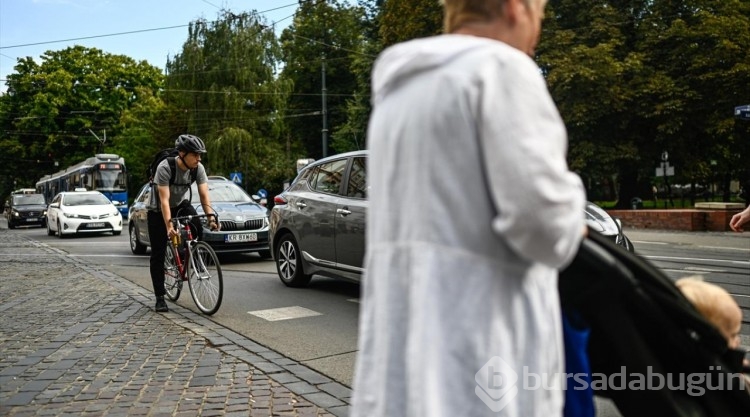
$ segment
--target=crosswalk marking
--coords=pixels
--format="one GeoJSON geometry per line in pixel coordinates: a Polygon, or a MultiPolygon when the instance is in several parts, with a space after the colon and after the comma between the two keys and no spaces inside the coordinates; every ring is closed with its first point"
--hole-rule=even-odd
{"type": "Polygon", "coordinates": [[[278,321],[323,315],[321,313],[299,306],[292,306],[290,307],[286,307],[262,310],[250,311],[247,313],[269,321],[278,321]]]}

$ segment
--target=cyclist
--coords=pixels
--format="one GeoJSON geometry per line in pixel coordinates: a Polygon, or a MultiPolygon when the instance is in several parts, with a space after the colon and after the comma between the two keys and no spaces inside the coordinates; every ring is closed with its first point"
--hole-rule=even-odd
{"type": "MultiPolygon", "coordinates": [[[[212,213],[208,187],[208,178],[204,167],[201,163],[201,155],[207,152],[203,140],[196,136],[188,134],[182,134],[176,140],[174,145],[179,154],[174,159],[175,175],[173,181],[169,158],[165,158],[157,167],[154,175],[151,194],[149,201],[147,219],[151,247],[150,266],[150,273],[156,299],[155,312],[168,312],[168,307],[164,298],[165,292],[163,268],[167,239],[181,232],[174,228],[170,221],[172,217],[197,214],[195,210],[190,203],[190,188],[192,181],[196,181],[201,204],[205,213],[212,213]]],[[[220,226],[213,217],[208,217],[208,225],[213,230],[218,230],[220,226]]],[[[197,220],[194,229],[200,238],[202,234],[202,227],[197,220]]]]}

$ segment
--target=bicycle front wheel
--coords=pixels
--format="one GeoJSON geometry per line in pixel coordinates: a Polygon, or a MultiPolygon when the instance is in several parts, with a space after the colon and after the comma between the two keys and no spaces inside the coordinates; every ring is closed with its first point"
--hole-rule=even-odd
{"type": "Polygon", "coordinates": [[[167,297],[172,301],[176,301],[180,297],[182,286],[182,282],[176,261],[175,250],[170,242],[165,249],[164,266],[164,283],[167,297]]]}
{"type": "Polygon", "coordinates": [[[212,248],[206,242],[197,242],[191,249],[191,254],[188,266],[188,281],[191,294],[198,308],[204,313],[210,315],[215,313],[219,308],[221,304],[223,295],[223,281],[221,268],[217,256],[212,248]]]}

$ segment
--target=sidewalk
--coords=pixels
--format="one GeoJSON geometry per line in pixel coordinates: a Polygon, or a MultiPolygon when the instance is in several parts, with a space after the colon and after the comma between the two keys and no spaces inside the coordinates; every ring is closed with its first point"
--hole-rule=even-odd
{"type": "Polygon", "coordinates": [[[5,416],[289,416],[345,416],[348,412],[349,389],[310,369],[178,305],[170,304],[170,314],[160,314],[153,311],[153,296],[150,292],[116,275],[82,264],[52,248],[0,228],[0,415],[5,416]]]}

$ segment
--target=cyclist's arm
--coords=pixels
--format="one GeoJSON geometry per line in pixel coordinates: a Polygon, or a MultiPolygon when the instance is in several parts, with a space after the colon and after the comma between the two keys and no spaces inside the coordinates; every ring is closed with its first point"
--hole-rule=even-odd
{"type": "MultiPolygon", "coordinates": [[[[211,204],[207,183],[202,183],[197,185],[199,196],[204,213],[209,214],[214,213],[211,204]]],[[[213,230],[220,230],[220,224],[216,220],[216,216],[208,216],[207,219],[209,227],[213,230]]]]}
{"type": "Polygon", "coordinates": [[[170,196],[170,190],[168,185],[157,185],[159,201],[159,203],[164,223],[165,223],[167,233],[167,237],[170,238],[178,233],[174,228],[171,222],[171,213],[169,200],[170,196]]]}

